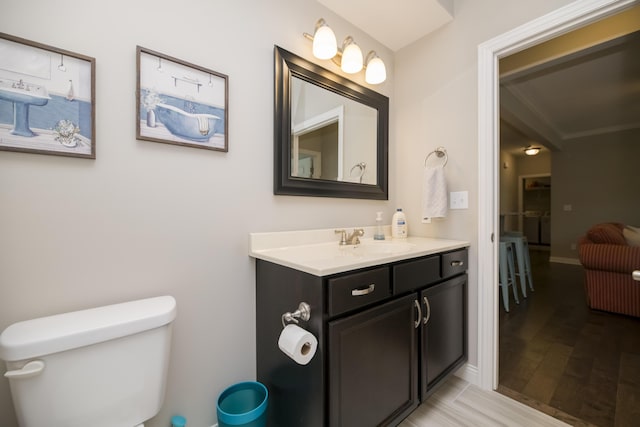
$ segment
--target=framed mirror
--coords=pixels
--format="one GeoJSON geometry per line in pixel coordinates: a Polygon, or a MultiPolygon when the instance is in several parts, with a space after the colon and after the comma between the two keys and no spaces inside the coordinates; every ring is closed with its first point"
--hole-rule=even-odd
{"type": "Polygon", "coordinates": [[[274,194],[388,200],[388,121],[389,99],[385,96],[342,77],[281,48],[275,45],[275,102],[274,145],[275,149],[274,194]]]}

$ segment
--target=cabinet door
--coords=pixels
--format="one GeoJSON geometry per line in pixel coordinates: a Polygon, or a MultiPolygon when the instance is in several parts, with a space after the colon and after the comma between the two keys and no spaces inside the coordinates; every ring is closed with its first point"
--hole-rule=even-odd
{"type": "Polygon", "coordinates": [[[466,362],[467,354],[467,316],[466,291],[467,275],[462,275],[426,289],[420,295],[423,306],[423,319],[421,339],[421,358],[420,362],[421,380],[421,400],[424,400],[433,388],[437,384],[449,374],[466,362]]]}
{"type": "Polygon", "coordinates": [[[329,322],[329,397],[329,418],[331,427],[367,427],[395,425],[417,407],[418,403],[417,325],[420,326],[420,311],[416,293],[338,320],[329,322]]]}

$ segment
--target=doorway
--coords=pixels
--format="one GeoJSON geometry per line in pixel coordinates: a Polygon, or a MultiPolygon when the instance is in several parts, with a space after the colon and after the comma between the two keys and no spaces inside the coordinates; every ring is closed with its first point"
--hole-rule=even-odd
{"type": "Polygon", "coordinates": [[[478,278],[479,282],[478,309],[479,318],[478,327],[478,353],[479,383],[482,388],[495,390],[498,385],[498,328],[497,246],[496,234],[499,230],[498,181],[499,161],[499,78],[498,60],[502,58],[560,35],[617,13],[637,3],[631,0],[603,1],[578,1],[480,45],[478,54],[479,92],[479,211],[478,236],[478,278]]]}

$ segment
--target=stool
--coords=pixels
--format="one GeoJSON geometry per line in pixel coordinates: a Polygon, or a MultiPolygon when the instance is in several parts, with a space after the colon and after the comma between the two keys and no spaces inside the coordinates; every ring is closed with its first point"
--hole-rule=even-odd
{"type": "Polygon", "coordinates": [[[517,267],[517,271],[516,275],[518,276],[522,293],[525,298],[527,297],[526,287],[528,281],[528,285],[531,291],[534,291],[532,279],[528,243],[526,237],[520,235],[508,234],[500,237],[500,242],[512,242],[515,246],[515,255],[517,267]]]}
{"type": "Polygon", "coordinates": [[[514,244],[511,242],[499,242],[499,285],[501,289],[502,298],[505,311],[509,312],[509,293],[508,289],[510,285],[513,292],[515,302],[519,304],[518,294],[516,284],[513,248],[514,244]]]}

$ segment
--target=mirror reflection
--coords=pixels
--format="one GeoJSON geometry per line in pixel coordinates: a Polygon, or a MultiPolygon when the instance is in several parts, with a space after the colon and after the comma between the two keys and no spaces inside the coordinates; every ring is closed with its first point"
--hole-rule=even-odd
{"type": "Polygon", "coordinates": [[[296,77],[291,78],[291,175],[295,177],[342,181],[364,184],[376,184],[376,149],[377,111],[373,108],[327,90],[296,77]]]}

